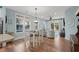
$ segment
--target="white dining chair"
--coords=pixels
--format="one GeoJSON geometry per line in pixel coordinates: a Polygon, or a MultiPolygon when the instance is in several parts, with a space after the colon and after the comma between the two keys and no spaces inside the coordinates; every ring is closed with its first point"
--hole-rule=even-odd
{"type": "Polygon", "coordinates": [[[29,34],[31,34],[30,39],[31,48],[32,47],[39,47],[41,42],[43,42],[43,31],[41,30],[37,31],[33,31],[29,34]]]}
{"type": "Polygon", "coordinates": [[[42,43],[43,41],[43,30],[39,30],[39,38],[42,43]]]}
{"type": "Polygon", "coordinates": [[[32,47],[38,47],[39,41],[39,32],[37,31],[33,32],[32,33],[33,36],[31,37],[32,47]]]}
{"type": "Polygon", "coordinates": [[[70,37],[70,48],[73,53],[74,51],[74,44],[78,44],[78,40],[76,36],[73,34],[71,34],[70,37]]]}
{"type": "Polygon", "coordinates": [[[38,48],[41,44],[42,41],[43,43],[43,34],[41,30],[40,31],[39,29],[38,34],[39,35],[35,36],[35,40],[36,42],[35,44],[38,48]]]}
{"type": "Polygon", "coordinates": [[[25,33],[24,42],[26,48],[29,48],[30,46],[30,36],[29,31],[25,33]]]}
{"type": "Polygon", "coordinates": [[[33,47],[35,47],[35,42],[36,42],[35,38],[35,34],[32,30],[30,33],[30,38],[29,36],[30,41],[30,45],[31,49],[33,47]]]}

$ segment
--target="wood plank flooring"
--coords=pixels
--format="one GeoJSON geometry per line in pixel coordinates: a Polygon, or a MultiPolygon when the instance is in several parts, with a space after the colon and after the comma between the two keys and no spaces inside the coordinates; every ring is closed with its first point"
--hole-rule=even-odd
{"type": "Polygon", "coordinates": [[[56,39],[51,39],[44,37],[44,42],[38,47],[29,49],[25,48],[24,41],[23,39],[18,40],[13,43],[10,43],[6,46],[8,47],[0,48],[0,52],[69,52],[70,50],[70,45],[69,41],[63,38],[56,38],[58,39],[54,38],[56,39]]]}

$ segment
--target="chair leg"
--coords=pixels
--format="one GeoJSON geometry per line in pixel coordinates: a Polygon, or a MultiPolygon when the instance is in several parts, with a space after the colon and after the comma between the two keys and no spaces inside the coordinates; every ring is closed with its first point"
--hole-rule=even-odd
{"type": "Polygon", "coordinates": [[[35,35],[33,35],[33,47],[35,47],[35,35]]]}
{"type": "Polygon", "coordinates": [[[24,40],[25,43],[25,47],[28,48],[29,48],[30,44],[29,37],[26,37],[24,40]]]}
{"type": "Polygon", "coordinates": [[[39,39],[38,44],[40,45],[41,36],[39,36],[39,39]]]}
{"type": "Polygon", "coordinates": [[[38,38],[36,37],[35,37],[35,44],[36,48],[38,45],[37,40],[38,42],[38,38]]]}

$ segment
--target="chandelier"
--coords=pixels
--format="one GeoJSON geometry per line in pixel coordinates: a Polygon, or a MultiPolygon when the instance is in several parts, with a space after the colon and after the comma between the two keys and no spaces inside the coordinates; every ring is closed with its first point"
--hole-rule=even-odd
{"type": "Polygon", "coordinates": [[[34,22],[37,23],[38,21],[37,12],[37,8],[35,8],[35,18],[34,22]]]}
{"type": "Polygon", "coordinates": [[[34,14],[35,18],[34,22],[35,24],[35,29],[33,30],[37,31],[38,29],[38,21],[37,12],[37,8],[35,8],[35,16],[34,14]]]}

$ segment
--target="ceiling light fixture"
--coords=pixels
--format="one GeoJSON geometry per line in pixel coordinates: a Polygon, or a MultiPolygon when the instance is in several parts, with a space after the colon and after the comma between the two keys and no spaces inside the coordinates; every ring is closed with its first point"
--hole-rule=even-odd
{"type": "Polygon", "coordinates": [[[37,8],[35,8],[35,18],[34,22],[38,22],[37,12],[37,8]]]}

